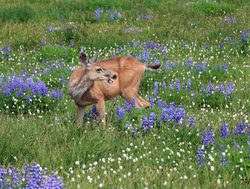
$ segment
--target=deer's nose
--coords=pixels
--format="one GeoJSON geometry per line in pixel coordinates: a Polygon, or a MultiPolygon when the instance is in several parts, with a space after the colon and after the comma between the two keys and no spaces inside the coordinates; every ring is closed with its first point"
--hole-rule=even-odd
{"type": "Polygon", "coordinates": [[[113,75],[112,79],[117,79],[117,75],[113,75]]]}

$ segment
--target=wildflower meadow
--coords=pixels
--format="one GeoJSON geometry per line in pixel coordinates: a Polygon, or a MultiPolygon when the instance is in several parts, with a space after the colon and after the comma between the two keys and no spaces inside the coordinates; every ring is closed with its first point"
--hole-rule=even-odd
{"type": "Polygon", "coordinates": [[[0,158],[0,189],[21,188],[42,188],[46,189],[77,188],[201,188],[249,188],[250,184],[250,31],[250,21],[249,16],[250,4],[249,0],[182,0],[178,1],[152,0],[139,1],[123,0],[82,0],[68,1],[28,0],[12,1],[2,0],[0,4],[0,158]],[[88,106],[85,111],[82,125],[76,125],[76,107],[67,90],[68,81],[74,69],[80,65],[79,54],[82,47],[90,58],[99,52],[98,60],[121,56],[131,56],[146,64],[161,64],[160,70],[146,71],[139,87],[139,94],[150,103],[149,109],[135,108],[135,99],[130,103],[119,96],[106,102],[106,115],[107,129],[103,128],[95,105],[88,106]]]}

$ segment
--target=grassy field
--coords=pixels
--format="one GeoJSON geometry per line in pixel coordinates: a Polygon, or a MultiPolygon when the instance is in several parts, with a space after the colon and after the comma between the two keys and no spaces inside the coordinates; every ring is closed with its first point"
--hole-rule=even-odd
{"type": "Polygon", "coordinates": [[[66,188],[222,188],[248,188],[250,183],[250,126],[249,122],[250,108],[250,21],[249,16],[250,4],[249,0],[227,0],[223,1],[201,0],[157,0],[122,0],[81,0],[70,1],[40,0],[24,0],[14,1],[0,0],[0,161],[0,188],[66,188]],[[89,58],[99,50],[100,60],[109,57],[126,55],[136,57],[142,62],[151,64],[160,63],[161,69],[154,72],[146,72],[140,87],[140,95],[151,102],[151,109],[136,109],[120,97],[106,102],[107,120],[108,129],[103,130],[99,122],[95,108],[91,106],[87,108],[82,127],[76,125],[76,107],[67,93],[67,82],[74,68],[79,65],[78,55],[81,47],[85,48],[89,58]]]}

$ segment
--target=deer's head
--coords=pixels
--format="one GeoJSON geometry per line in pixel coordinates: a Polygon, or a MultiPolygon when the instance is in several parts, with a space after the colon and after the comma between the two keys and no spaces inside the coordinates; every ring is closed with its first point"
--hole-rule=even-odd
{"type": "Polygon", "coordinates": [[[117,77],[115,74],[108,70],[102,67],[98,66],[92,63],[95,63],[98,57],[99,53],[96,53],[94,57],[90,60],[87,57],[83,50],[81,50],[79,57],[81,63],[82,63],[85,70],[85,74],[88,75],[89,80],[94,81],[105,81],[109,83],[112,83],[114,79],[118,78],[117,77]]]}

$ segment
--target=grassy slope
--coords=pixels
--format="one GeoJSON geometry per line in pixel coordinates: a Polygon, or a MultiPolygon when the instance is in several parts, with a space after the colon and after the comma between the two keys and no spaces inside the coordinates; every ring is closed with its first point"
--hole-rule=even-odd
{"type": "MultiPolygon", "coordinates": [[[[234,98],[233,104],[230,108],[211,111],[209,109],[203,112],[198,108],[187,109],[188,113],[196,115],[198,127],[190,131],[185,128],[179,129],[164,128],[160,130],[155,129],[152,133],[134,139],[113,121],[115,106],[122,102],[120,98],[115,101],[108,103],[108,116],[109,130],[105,131],[94,126],[96,122],[90,122],[89,127],[74,127],[72,116],[75,111],[73,104],[67,96],[62,111],[40,117],[34,116],[7,116],[0,113],[0,164],[7,165],[13,164],[22,168],[26,161],[30,162],[35,161],[52,170],[57,170],[64,178],[66,185],[70,188],[75,188],[79,184],[88,188],[95,188],[103,181],[106,188],[116,188],[117,185],[121,185],[125,188],[144,188],[163,188],[167,187],[180,188],[197,186],[202,188],[223,187],[217,184],[219,174],[222,183],[228,181],[228,187],[232,188],[239,187],[245,188],[249,182],[249,180],[240,184],[239,180],[219,166],[219,161],[215,161],[216,171],[211,173],[208,167],[203,170],[197,169],[196,155],[201,136],[196,134],[201,132],[201,128],[209,123],[215,126],[217,136],[219,135],[221,122],[226,119],[232,128],[242,118],[240,111],[249,116],[250,109],[242,109],[242,105],[248,106],[248,97],[250,84],[247,78],[244,83],[238,82],[239,91],[234,98]],[[90,183],[87,179],[88,174],[97,179],[97,184],[90,183]],[[127,155],[129,160],[118,160],[127,155]],[[82,169],[83,164],[87,164],[87,168],[82,169]],[[80,165],[75,165],[76,161],[80,161],[80,165]],[[177,152],[181,153],[181,157],[177,156],[177,152]],[[96,160],[98,165],[92,166],[96,160]],[[104,158],[106,163],[99,161],[104,158]],[[72,166],[74,173],[69,171],[72,166]],[[76,182],[71,182],[73,177],[76,182]],[[243,100],[239,104],[238,99],[243,100]],[[236,120],[232,119],[235,114],[236,120]],[[108,173],[105,176],[105,169],[108,173]],[[184,176],[188,177],[187,181],[184,176]]],[[[228,36],[239,38],[239,32],[250,28],[250,20],[247,12],[250,8],[250,2],[246,0],[238,1],[218,1],[222,3],[209,3],[190,1],[186,4],[182,1],[155,1],[151,0],[141,1],[100,1],[75,1],[70,4],[66,1],[46,1],[25,0],[21,1],[1,1],[0,12],[1,31],[0,40],[0,46],[11,45],[15,52],[21,45],[27,52],[31,49],[40,48],[40,43],[42,38],[53,44],[63,41],[68,45],[73,38],[77,49],[82,45],[99,48],[103,48],[129,42],[133,39],[144,41],[153,40],[168,45],[172,40],[192,42],[196,41],[198,45],[203,46],[207,44],[216,46],[218,42],[228,36]],[[110,23],[108,17],[103,19],[99,22],[93,17],[93,13],[99,6],[119,10],[123,16],[121,20],[110,23]],[[154,16],[153,20],[142,20],[136,21],[137,16],[141,13],[154,16]],[[52,33],[46,32],[49,26],[64,28],[64,32],[52,33]],[[142,28],[143,32],[127,33],[125,32],[128,27],[142,28]],[[224,21],[229,17],[236,17],[237,21],[233,26],[224,21]]],[[[193,56],[196,60],[208,59],[212,62],[221,64],[228,60],[238,70],[242,69],[246,76],[249,76],[249,70],[241,65],[250,65],[249,56],[235,56],[231,55],[211,58],[215,54],[203,53],[204,57],[199,57],[199,51],[185,52],[181,49],[174,48],[169,53],[169,59],[173,61],[183,61],[193,56]]],[[[161,77],[153,74],[146,74],[142,89],[143,96],[151,93],[146,90],[148,82],[150,90],[152,91],[154,81],[161,81],[161,77]]],[[[242,77],[240,72],[231,71],[233,81],[242,77]]],[[[0,68],[5,74],[8,70],[8,66],[4,65],[0,68]]],[[[233,139],[229,139],[226,144],[233,146],[233,139]]],[[[172,78],[181,77],[173,73],[172,78]]],[[[231,155],[237,160],[238,155],[231,155]]],[[[72,56],[78,57],[75,51],[72,56]]],[[[237,177],[240,171],[236,168],[237,177]]],[[[218,153],[216,159],[220,158],[218,153]]]]}

